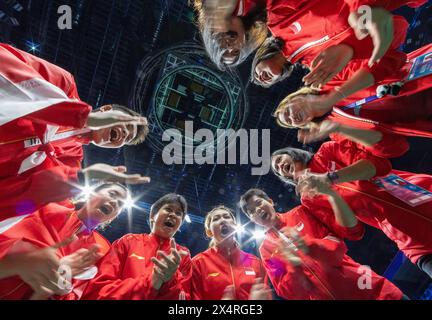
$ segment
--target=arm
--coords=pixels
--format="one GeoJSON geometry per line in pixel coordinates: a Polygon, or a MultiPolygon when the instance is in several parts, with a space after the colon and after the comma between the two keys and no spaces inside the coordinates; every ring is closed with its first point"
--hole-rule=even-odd
{"type": "Polygon", "coordinates": [[[264,242],[260,249],[260,254],[267,274],[270,279],[277,294],[285,299],[294,300],[310,300],[309,292],[312,288],[312,284],[305,274],[302,265],[294,266],[285,261],[277,252],[273,252],[267,243],[264,242]]]}
{"type": "Polygon", "coordinates": [[[321,239],[311,239],[305,238],[306,242],[309,248],[309,256],[314,259],[320,261],[323,265],[340,266],[347,251],[346,245],[343,241],[338,238],[328,234],[327,236],[321,239]]]}

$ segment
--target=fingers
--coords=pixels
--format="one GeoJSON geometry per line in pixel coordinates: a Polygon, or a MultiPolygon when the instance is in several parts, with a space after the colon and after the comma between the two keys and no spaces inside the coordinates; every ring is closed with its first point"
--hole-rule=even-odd
{"type": "Polygon", "coordinates": [[[165,262],[167,267],[172,269],[177,267],[180,260],[180,258],[177,253],[178,260],[176,257],[171,258],[167,256],[164,252],[160,251],[158,253],[165,262]]]}
{"type": "Polygon", "coordinates": [[[168,266],[166,265],[162,262],[156,258],[154,257],[152,257],[151,260],[155,265],[156,266],[164,270],[168,269],[168,266]]]}
{"type": "Polygon", "coordinates": [[[235,296],[234,295],[234,288],[231,284],[224,289],[224,291],[223,296],[221,300],[234,300],[235,296]]]}
{"type": "Polygon", "coordinates": [[[390,17],[383,23],[378,24],[380,25],[376,25],[371,26],[372,30],[370,33],[374,45],[374,49],[371,57],[368,64],[370,68],[383,57],[389,48],[393,40],[393,21],[390,17]]]}
{"type": "Polygon", "coordinates": [[[142,176],[138,174],[132,174],[134,175],[130,175],[126,176],[125,181],[126,183],[131,184],[146,184],[151,182],[151,178],[146,176],[142,176]]]}
{"type": "Polygon", "coordinates": [[[58,249],[66,246],[70,244],[78,239],[78,238],[75,234],[71,236],[52,246],[50,247],[53,249],[58,249]]]}

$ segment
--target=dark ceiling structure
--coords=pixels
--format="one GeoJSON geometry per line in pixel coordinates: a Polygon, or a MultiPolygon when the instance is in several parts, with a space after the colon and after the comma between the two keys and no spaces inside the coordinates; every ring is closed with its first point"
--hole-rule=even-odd
{"type": "MultiPolygon", "coordinates": [[[[193,121],[195,129],[206,128],[214,131],[225,128],[271,129],[271,151],[290,145],[314,151],[318,144],[300,145],[297,141],[295,131],[278,128],[270,115],[282,98],[299,87],[306,70],[298,68],[290,79],[269,89],[258,87],[250,83],[250,60],[238,68],[227,73],[220,72],[211,64],[201,46],[198,30],[194,24],[194,14],[187,0],[4,0],[0,3],[0,40],[37,55],[70,71],[75,77],[81,98],[95,108],[105,104],[114,103],[128,105],[149,118],[151,125],[150,137],[144,144],[115,150],[97,148],[90,145],[86,149],[85,166],[99,161],[115,165],[125,164],[131,172],[137,172],[152,177],[151,184],[132,188],[135,196],[140,196],[133,210],[120,216],[104,233],[112,241],[127,233],[141,233],[150,231],[147,221],[150,204],[165,194],[173,191],[184,195],[190,204],[189,218],[176,236],[178,242],[188,247],[193,255],[205,249],[209,241],[204,237],[203,220],[205,213],[218,204],[224,204],[236,210],[239,218],[245,221],[236,205],[241,194],[251,187],[260,187],[273,198],[279,211],[286,211],[299,203],[292,188],[284,186],[274,175],[251,176],[251,164],[218,164],[164,164],[161,155],[163,146],[161,142],[162,132],[167,129],[177,129],[184,133],[186,121],[193,121]],[[56,26],[59,17],[58,8],[61,4],[72,7],[73,19],[72,30],[61,30],[56,26]]],[[[412,298],[432,299],[432,293],[428,293],[429,279],[399,254],[395,245],[380,232],[368,228],[365,238],[355,243],[349,243],[351,257],[392,279],[412,298]]],[[[432,1],[418,10],[403,8],[397,12],[407,17],[411,24],[404,50],[408,52],[432,41],[432,1]]],[[[432,150],[430,141],[422,139],[411,139],[412,150],[404,157],[393,160],[395,168],[415,172],[432,173],[432,150]]],[[[245,250],[256,253],[256,243],[246,234],[239,239],[245,241],[245,250]]]]}

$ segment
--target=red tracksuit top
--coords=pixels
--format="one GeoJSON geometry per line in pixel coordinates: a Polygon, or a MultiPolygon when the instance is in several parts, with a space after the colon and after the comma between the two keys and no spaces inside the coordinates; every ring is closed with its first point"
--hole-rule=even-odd
{"type": "MultiPolygon", "coordinates": [[[[113,243],[110,251],[99,263],[99,273],[88,285],[83,295],[82,299],[113,300],[145,300],[149,299],[178,300],[184,299],[190,297],[191,260],[190,255],[183,257],[179,267],[172,279],[168,282],[163,284],[159,291],[153,289],[151,283],[154,263],[150,259],[155,256],[158,250],[165,251],[168,255],[170,251],[170,239],[163,239],[153,234],[127,234],[113,243]]],[[[177,249],[189,252],[187,248],[177,245],[177,249]]]]}
{"type": "Polygon", "coordinates": [[[381,299],[398,300],[402,298],[402,292],[395,286],[391,282],[371,271],[371,286],[361,289],[358,284],[362,273],[360,264],[351,259],[346,253],[347,249],[345,243],[336,237],[321,223],[316,219],[306,207],[298,206],[284,214],[277,214],[280,220],[277,228],[290,227],[295,228],[304,239],[309,248],[308,256],[297,250],[302,261],[301,265],[295,267],[288,263],[281,254],[276,243],[278,236],[274,230],[269,230],[263,242],[260,247],[260,251],[263,263],[278,295],[284,299],[295,300],[358,300],[362,299],[369,300],[381,299]]]}
{"type": "MultiPolygon", "coordinates": [[[[92,107],[78,100],[76,85],[71,74],[56,66],[34,56],[4,44],[0,44],[0,77],[14,83],[21,83],[26,80],[41,79],[63,91],[70,100],[41,109],[9,122],[0,126],[0,184],[8,187],[2,189],[7,191],[0,196],[0,202],[3,208],[7,207],[15,209],[10,202],[12,196],[29,194],[30,186],[35,180],[34,175],[44,170],[61,170],[63,175],[67,175],[67,179],[75,179],[77,170],[81,168],[81,162],[83,158],[83,152],[82,145],[90,142],[87,134],[78,135],[64,139],[40,145],[26,147],[24,141],[34,137],[42,139],[50,126],[60,126],[58,132],[62,132],[82,128],[92,107]],[[23,160],[37,152],[43,152],[48,156],[41,164],[18,175],[17,174],[23,160]]],[[[9,208],[7,215],[3,209],[0,214],[0,220],[11,216],[9,208]]],[[[11,215],[22,214],[16,210],[11,215]]],[[[38,180],[38,184],[43,184],[43,180],[38,180]]],[[[44,89],[40,89],[42,93],[44,89]]]]}
{"type": "Polygon", "coordinates": [[[229,285],[234,285],[235,300],[248,300],[249,296],[250,290],[256,278],[260,278],[264,281],[265,275],[265,271],[261,263],[260,259],[253,255],[245,252],[236,247],[229,253],[227,250],[216,247],[211,247],[205,251],[196,255],[192,260],[191,300],[221,300],[225,289],[229,285]]]}
{"type": "MultiPolygon", "coordinates": [[[[9,221],[9,228],[0,234],[0,259],[8,254],[16,252],[23,252],[40,248],[51,246],[66,239],[79,230],[77,240],[65,247],[60,248],[57,252],[60,257],[68,255],[81,248],[87,248],[96,243],[100,245],[100,252],[104,254],[109,251],[110,244],[107,240],[95,231],[90,230],[85,227],[81,220],[77,217],[75,209],[71,202],[63,202],[62,204],[58,203],[52,203],[43,207],[32,214],[24,217],[18,222],[13,225],[13,219],[3,221],[4,224],[9,221]]],[[[0,279],[0,299],[14,300],[29,299],[33,293],[32,289],[17,276],[0,279]]],[[[74,280],[73,285],[74,288],[72,292],[64,296],[55,298],[60,299],[77,300],[80,296],[83,289],[88,281],[80,280],[74,280]]]]}
{"type": "Polygon", "coordinates": [[[284,41],[283,54],[291,63],[301,62],[309,66],[315,57],[328,47],[345,42],[354,49],[353,59],[364,59],[363,67],[368,69],[374,76],[376,82],[384,79],[395,70],[403,66],[406,58],[405,54],[397,50],[404,41],[408,24],[403,17],[394,16],[394,29],[395,37],[389,49],[379,62],[371,67],[367,67],[367,61],[372,53],[373,47],[372,39],[368,37],[360,41],[356,39],[354,32],[348,22],[348,17],[353,8],[363,4],[367,4],[377,7],[383,7],[390,11],[408,3],[414,6],[420,6],[426,0],[410,1],[363,1],[325,0],[298,1],[290,0],[267,0],[267,25],[274,36],[280,38],[284,41]]]}
{"type": "MultiPolygon", "coordinates": [[[[403,68],[397,70],[394,74],[370,87],[364,89],[343,100],[335,106],[328,118],[335,121],[352,125],[359,127],[371,128],[375,127],[382,131],[400,134],[410,136],[417,136],[432,137],[432,76],[426,76],[406,82],[397,96],[386,95],[378,100],[367,103],[359,107],[342,111],[340,108],[349,104],[374,95],[376,94],[376,90],[379,85],[406,80],[414,59],[424,54],[432,53],[432,45],[430,44],[408,54],[408,58],[403,68]]],[[[349,62],[346,68],[326,85],[323,90],[325,92],[340,86],[347,80],[352,77],[361,64],[360,60],[354,60],[349,62]]]]}
{"type": "MultiPolygon", "coordinates": [[[[355,182],[339,183],[334,186],[335,190],[343,197],[353,210],[359,220],[383,231],[387,237],[394,241],[400,250],[415,264],[422,255],[432,254],[432,206],[430,202],[413,207],[405,203],[370,181],[353,181],[355,182]]],[[[406,180],[427,190],[432,190],[432,176],[425,174],[417,174],[403,171],[393,170],[390,162],[387,158],[400,156],[408,146],[402,137],[394,137],[393,143],[391,136],[387,137],[374,147],[370,148],[363,147],[349,140],[333,136],[334,141],[324,142],[308,164],[312,172],[321,173],[346,167],[362,159],[370,160],[376,166],[376,177],[385,176],[390,173],[395,174],[406,180]]],[[[337,234],[342,237],[332,226],[334,217],[329,211],[321,211],[322,208],[330,208],[329,204],[325,196],[318,196],[312,199],[302,198],[302,204],[309,208],[315,216],[337,234]]]]}

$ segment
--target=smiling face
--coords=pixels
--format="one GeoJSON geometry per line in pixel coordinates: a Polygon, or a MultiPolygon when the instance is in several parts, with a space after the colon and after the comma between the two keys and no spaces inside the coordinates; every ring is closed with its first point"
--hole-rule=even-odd
{"type": "Polygon", "coordinates": [[[207,236],[213,238],[217,244],[221,242],[225,239],[229,237],[233,237],[235,233],[236,223],[231,213],[226,210],[221,208],[222,209],[217,209],[212,212],[206,219],[209,223],[206,223],[206,232],[207,236]]]}
{"type": "Polygon", "coordinates": [[[301,172],[305,171],[305,167],[302,162],[293,160],[292,157],[287,154],[276,155],[272,156],[271,161],[272,168],[280,175],[289,179],[296,181],[301,172]]]}
{"type": "Polygon", "coordinates": [[[124,201],[128,198],[128,194],[125,188],[119,185],[113,184],[102,188],[91,194],[84,207],[85,211],[85,215],[83,219],[86,225],[92,228],[111,220],[112,220],[121,212],[124,201]]]}
{"type": "Polygon", "coordinates": [[[219,45],[224,51],[222,55],[222,62],[227,65],[231,65],[235,63],[239,58],[241,49],[245,46],[246,36],[244,26],[242,20],[238,17],[232,17],[229,25],[226,31],[217,33],[215,36],[219,45]]]}
{"type": "Polygon", "coordinates": [[[260,61],[256,66],[254,72],[254,76],[255,80],[264,86],[268,87],[272,85],[277,82],[282,75],[284,70],[284,67],[286,62],[281,54],[276,54],[270,58],[260,61]]]}
{"type": "Polygon", "coordinates": [[[153,221],[152,226],[152,232],[158,236],[165,239],[172,238],[179,228],[182,222],[184,214],[183,210],[180,204],[176,202],[172,202],[170,203],[164,204],[152,218],[153,221]]]}
{"type": "Polygon", "coordinates": [[[310,124],[310,122],[314,119],[313,110],[306,105],[302,104],[302,106],[296,102],[298,102],[306,97],[299,96],[292,99],[291,102],[288,102],[283,109],[280,110],[276,115],[280,123],[286,126],[291,127],[303,128],[310,124]]]}
{"type": "Polygon", "coordinates": [[[257,224],[267,228],[271,228],[276,223],[277,219],[277,215],[275,210],[273,206],[273,200],[267,200],[258,196],[254,195],[248,199],[246,206],[246,210],[249,217],[253,222],[257,224]]]}
{"type": "MultiPolygon", "coordinates": [[[[100,147],[107,148],[118,148],[130,142],[134,139],[137,134],[137,124],[132,124],[130,125],[117,125],[92,131],[92,143],[100,147]]],[[[127,114],[118,110],[112,110],[112,108],[109,104],[100,108],[97,112],[110,112],[122,114],[127,114]]]]}

